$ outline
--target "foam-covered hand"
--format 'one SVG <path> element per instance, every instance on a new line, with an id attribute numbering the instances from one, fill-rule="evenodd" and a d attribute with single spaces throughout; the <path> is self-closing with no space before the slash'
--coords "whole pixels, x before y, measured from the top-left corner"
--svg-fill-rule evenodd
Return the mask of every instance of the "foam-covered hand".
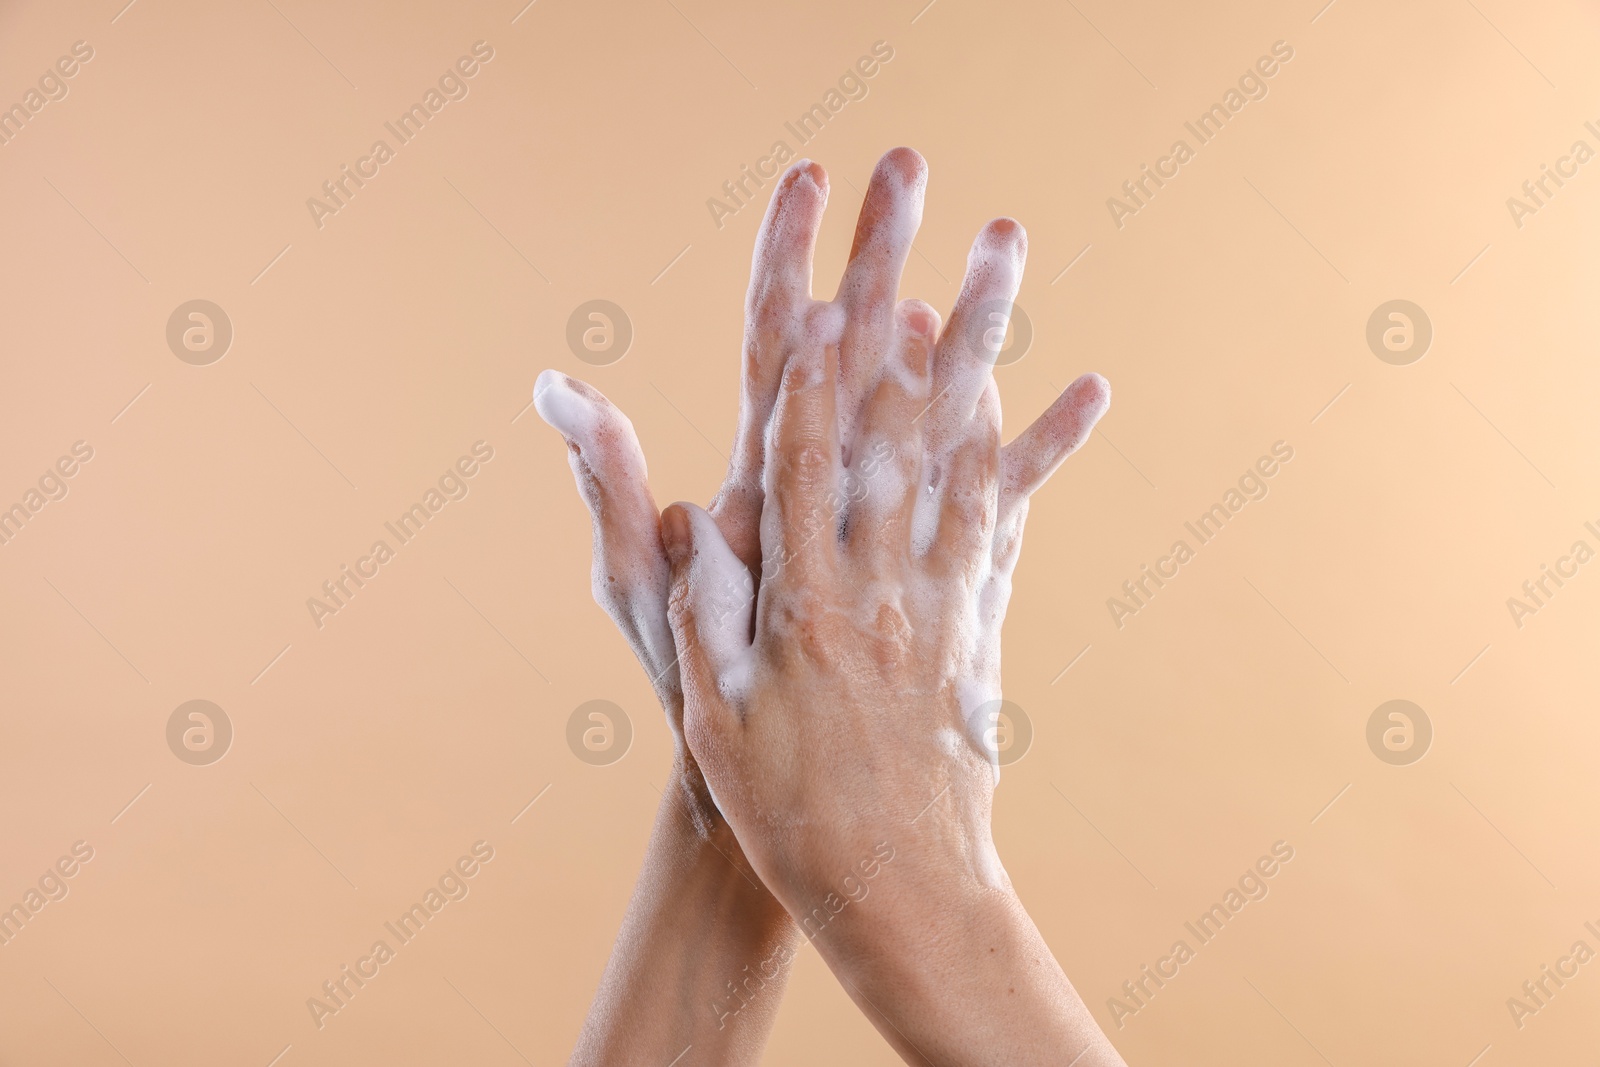
<path id="1" fill-rule="evenodd" d="M 766 432 L 786 360 L 801 345 L 807 319 L 820 307 L 831 307 L 844 322 L 837 410 L 854 415 L 893 341 L 896 295 L 901 271 L 922 213 L 927 167 L 911 149 L 894 149 L 883 157 L 873 174 L 858 222 L 854 248 L 837 296 L 831 306 L 811 299 L 812 256 L 827 197 L 827 178 L 821 166 L 803 159 L 788 169 L 778 183 L 757 239 L 746 306 L 738 423 L 728 473 L 707 511 L 727 545 L 753 576 L 761 565 L 760 529 Z M 681 734 L 682 701 L 675 648 L 667 617 L 669 566 L 661 546 L 658 510 L 648 488 L 645 459 L 631 422 L 594 387 L 554 371 L 545 371 L 537 381 L 533 400 L 541 417 L 564 436 L 579 491 L 591 515 L 593 534 L 592 591 L 628 640 L 666 708 L 692 788 L 696 773 Z"/>
<path id="2" fill-rule="evenodd" d="M 786 912 L 749 869 L 734 836 L 711 802 L 682 734 L 682 699 L 668 612 L 669 569 L 638 440 L 629 421 L 594 388 L 547 371 L 534 389 L 537 410 L 567 440 L 569 459 L 594 525 L 593 591 L 628 639 L 661 698 L 677 741 L 677 754 L 632 901 L 571 1062 L 576 1065 L 676 1062 L 692 1046 L 697 1064 L 754 1064 L 775 1018 L 798 932 Z M 894 303 L 899 275 L 921 212 L 926 169 L 917 153 L 901 148 L 883 157 L 869 184 L 846 277 L 834 304 L 817 305 L 810 293 L 812 254 L 828 188 L 821 168 L 801 160 L 780 179 L 757 240 L 745 318 L 740 414 L 728 475 L 705 517 L 740 570 L 735 586 L 753 590 L 751 576 L 759 565 L 766 429 L 786 361 L 804 342 L 807 321 L 822 305 L 843 322 L 841 357 L 851 369 L 839 379 L 838 411 L 854 412 L 893 339 Z"/>
<path id="3" fill-rule="evenodd" d="M 1003 218 L 987 225 L 973 246 L 963 290 L 942 336 L 932 309 L 909 302 L 898 313 L 890 359 L 879 366 L 846 448 L 836 406 L 845 395 L 849 327 L 836 305 L 815 304 L 788 359 L 769 429 L 760 534 L 763 565 L 754 601 L 742 583 L 747 566 L 709 515 L 692 505 L 673 505 L 663 516 L 663 537 L 672 567 L 671 615 L 684 691 L 686 737 L 712 794 L 756 870 L 893 1043 L 936 1062 L 1031 1062 L 1033 1052 L 1094 1047 L 1116 1059 L 1088 1019 L 1014 895 L 989 835 L 997 767 L 989 709 L 1000 694 L 999 639 L 1030 494 L 1083 442 L 1109 404 L 1109 387 L 1098 375 L 1083 375 L 1024 433 L 1002 450 L 992 311 L 1007 315 L 1021 278 L 1027 240 L 1018 224 Z M 949 995 L 993 970 L 1020 996 L 971 1015 L 949 1033 Z M 998 956 L 939 955 L 975 934 Z M 1017 1024 L 1054 1044 L 1019 1046 Z M 1032 1022 L 1011 1015 L 1038 1009 Z M 980 983 L 973 996 L 999 992 Z"/>

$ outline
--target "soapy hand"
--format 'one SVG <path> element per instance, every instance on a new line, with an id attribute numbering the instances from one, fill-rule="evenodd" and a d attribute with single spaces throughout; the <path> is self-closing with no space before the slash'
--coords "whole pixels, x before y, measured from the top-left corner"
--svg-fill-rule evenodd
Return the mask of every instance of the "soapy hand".
<path id="1" fill-rule="evenodd" d="M 907 148 L 886 153 L 873 174 L 860 216 L 850 261 L 833 305 L 823 305 L 811 298 L 812 255 L 827 196 L 827 179 L 819 165 L 803 159 L 781 177 L 758 236 L 746 304 L 739 417 L 728 473 L 707 511 L 733 553 L 753 576 L 762 565 L 759 526 L 762 504 L 766 430 L 787 358 L 801 342 L 807 318 L 817 306 L 831 306 L 844 322 L 841 355 L 847 365 L 839 380 L 838 411 L 854 414 L 892 341 L 898 280 L 922 213 L 927 168 L 919 155 Z M 570 463 L 593 526 L 592 592 L 626 637 L 664 705 L 689 779 L 699 781 L 692 757 L 682 743 L 682 701 L 676 651 L 667 618 L 669 567 L 661 546 L 658 510 L 648 488 L 645 459 L 631 422 L 599 392 L 587 384 L 554 371 L 544 371 L 534 387 L 535 410 L 566 439 Z M 694 807 L 709 819 L 715 812 L 699 787 L 691 785 Z"/>
<path id="2" fill-rule="evenodd" d="M 1109 403 L 1108 387 L 1096 374 L 1082 377 L 1010 449 L 1000 449 L 1000 405 L 983 353 L 959 332 L 961 304 L 953 327 L 936 349 L 937 316 L 925 306 L 902 307 L 892 356 L 860 418 L 853 458 L 843 455 L 835 413 L 840 325 L 829 304 L 813 310 L 802 345 L 789 356 L 771 426 L 761 533 L 764 561 L 756 598 L 748 595 L 747 570 L 708 514 L 692 505 L 673 505 L 663 514 L 663 539 L 672 568 L 672 621 L 683 682 L 686 735 L 713 795 L 766 884 L 798 916 L 854 855 L 870 851 L 883 834 L 918 835 L 941 821 L 916 819 L 937 797 L 950 817 L 929 842 L 928 864 L 998 889 L 1006 883 L 989 838 L 990 799 L 999 774 L 990 711 L 1000 695 L 999 636 L 1019 549 L 1028 495 L 1084 439 Z M 1003 221 L 987 228 L 974 251 L 973 275 L 1022 253 L 1021 229 Z"/>
<path id="3" fill-rule="evenodd" d="M 822 167 L 802 160 L 780 180 L 757 243 L 746 313 L 740 420 L 727 479 L 708 510 L 677 504 L 658 518 L 632 425 L 592 388 L 546 371 L 534 392 L 539 413 L 562 433 L 595 530 L 594 590 L 650 673 L 678 739 L 678 778 L 710 837 L 738 853 L 814 943 L 880 1032 L 910 1061 L 941 1063 L 1122 1063 L 1081 1003 L 1013 892 L 990 839 L 989 818 L 998 770 L 987 711 L 999 697 L 999 638 L 1030 495 L 1084 441 L 1110 400 L 1104 379 L 1082 376 L 1026 431 L 1002 450 L 993 364 L 1022 272 L 1027 240 L 1017 223 L 1000 218 L 980 232 L 948 327 L 920 300 L 896 301 L 901 271 L 921 217 L 927 168 L 916 152 L 897 148 L 880 160 L 864 203 L 849 264 L 834 301 L 811 298 L 811 256 L 828 186 Z M 660 820 L 645 871 L 574 1062 L 603 1062 L 691 1039 L 714 1060 L 755 1058 L 777 997 L 761 998 L 754 1037 L 718 1047 L 730 1010 L 719 1006 L 715 1033 L 679 1018 L 710 972 L 682 976 L 687 961 L 720 951 L 748 963 L 748 950 L 723 949 L 667 929 L 685 914 Z M 793 923 L 776 935 L 759 914 L 702 924 L 711 941 L 793 942 Z M 683 988 L 676 1001 L 649 979 L 671 974 Z M 633 1004 L 625 1024 L 615 1005 Z"/>
<path id="4" fill-rule="evenodd" d="M 941 1063 L 1064 1062 L 1082 1052 L 1084 1065 L 1121 1062 L 1090 1019 L 1016 898 L 990 837 L 990 816 L 998 769 L 990 711 L 1000 694 L 999 640 L 1030 495 L 1088 435 L 1109 404 L 1109 387 L 1098 375 L 1083 375 L 1024 433 L 1002 450 L 992 314 L 1007 315 L 1021 279 L 1027 243 L 1019 225 L 1001 218 L 979 233 L 949 326 L 941 333 L 933 309 L 910 300 L 898 308 L 888 359 L 851 383 L 850 324 L 835 304 L 813 303 L 788 359 L 769 427 L 760 533 L 763 565 L 754 600 L 740 584 L 748 569 L 705 511 L 677 504 L 663 514 L 662 533 L 672 572 L 671 618 L 685 697 L 684 731 L 711 793 L 762 880 L 803 927 L 869 1017 L 904 1055 Z M 863 857 L 880 857 L 887 848 L 895 864 L 857 908 L 842 908 Z M 840 419 L 837 406 L 856 391 L 869 397 L 855 419 Z"/>
<path id="5" fill-rule="evenodd" d="M 676 652 L 667 618 L 669 571 L 640 445 L 628 420 L 595 389 L 563 375 L 546 371 L 535 386 L 535 407 L 567 442 L 569 460 L 594 526 L 593 591 L 629 641 L 657 691 L 677 743 L 676 755 L 638 885 L 572 1063 L 667 1062 L 691 1044 L 700 1063 L 755 1062 L 771 1027 L 798 937 L 797 927 L 754 874 L 735 837 L 712 803 L 682 733 L 682 701 Z M 767 426 L 786 361 L 803 339 L 805 323 L 815 306 L 810 290 L 812 255 L 828 188 L 821 167 L 800 160 L 778 182 L 757 240 L 746 307 L 738 426 L 728 474 L 707 515 L 744 569 L 736 585 L 753 591 L 751 576 L 761 564 L 760 529 Z M 854 412 L 892 340 L 898 278 L 921 215 L 927 168 L 916 153 L 901 148 L 887 154 L 875 170 L 864 201 L 852 254 L 834 308 L 846 323 L 840 351 L 849 368 L 839 379 L 838 411 Z M 729 980 L 755 966 L 762 976 L 762 996 L 752 1004 Z"/>

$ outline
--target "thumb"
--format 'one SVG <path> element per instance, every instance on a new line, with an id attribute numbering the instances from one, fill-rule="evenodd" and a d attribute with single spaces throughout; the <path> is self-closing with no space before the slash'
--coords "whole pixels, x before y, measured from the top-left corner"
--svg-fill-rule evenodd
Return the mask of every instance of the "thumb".
<path id="1" fill-rule="evenodd" d="M 1026 497 L 1037 491 L 1063 462 L 1084 443 L 1110 405 L 1110 385 L 1102 375 L 1090 373 L 1077 378 L 1044 413 L 1002 450 L 1003 478 L 1005 489 L 1010 495 Z"/>
<path id="2" fill-rule="evenodd" d="M 735 554 L 708 513 L 693 504 L 679 503 L 669 506 L 661 515 L 661 539 L 671 570 L 668 616 L 677 650 L 686 707 L 705 701 L 720 706 L 721 682 L 730 681 L 750 651 L 750 627 L 755 596 L 750 570 Z"/>
<path id="3" fill-rule="evenodd" d="M 647 484 L 646 461 L 631 423 L 622 412 L 590 385 L 548 369 L 539 376 L 534 392 L 534 404 L 540 416 L 564 437 L 577 487 L 592 519 L 593 537 L 592 589 L 596 601 L 606 610 L 623 633 L 669 707 L 678 697 L 670 680 L 674 649 L 666 617 L 668 570 L 657 533 L 658 514 Z"/>

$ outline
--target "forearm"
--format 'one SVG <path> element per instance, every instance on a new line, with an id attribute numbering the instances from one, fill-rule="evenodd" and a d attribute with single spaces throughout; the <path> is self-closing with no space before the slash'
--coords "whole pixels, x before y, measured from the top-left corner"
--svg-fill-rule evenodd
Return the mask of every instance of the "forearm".
<path id="1" fill-rule="evenodd" d="M 1122 1067 L 1124 1061 L 1098 1027 L 1009 885 L 986 885 L 971 879 L 953 886 L 944 871 L 922 879 L 908 862 L 899 866 L 849 921 L 815 939 L 815 945 L 861 1009 L 908 1063 L 970 1067 L 980 1064 Z"/>
<path id="2" fill-rule="evenodd" d="M 749 868 L 724 821 L 686 785 L 682 770 L 675 772 L 665 790 L 633 897 L 570 1064 L 576 1065 L 666 1065 L 692 1045 L 696 1064 L 754 1064 L 769 1035 L 799 940 L 794 924 Z"/>

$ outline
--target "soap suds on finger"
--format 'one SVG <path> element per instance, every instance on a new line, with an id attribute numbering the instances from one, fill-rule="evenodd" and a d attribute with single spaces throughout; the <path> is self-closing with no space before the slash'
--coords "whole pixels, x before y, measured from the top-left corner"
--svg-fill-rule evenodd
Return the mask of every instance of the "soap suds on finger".
<path id="1" fill-rule="evenodd" d="M 548 369 L 537 378 L 534 391 L 535 410 L 568 442 L 568 459 L 581 497 L 591 516 L 593 536 L 592 589 L 596 601 L 609 613 L 642 659 L 659 669 L 671 660 L 672 638 L 664 619 L 669 573 L 659 540 L 657 511 L 648 490 L 646 462 L 630 420 L 601 394 L 586 383 Z"/>

